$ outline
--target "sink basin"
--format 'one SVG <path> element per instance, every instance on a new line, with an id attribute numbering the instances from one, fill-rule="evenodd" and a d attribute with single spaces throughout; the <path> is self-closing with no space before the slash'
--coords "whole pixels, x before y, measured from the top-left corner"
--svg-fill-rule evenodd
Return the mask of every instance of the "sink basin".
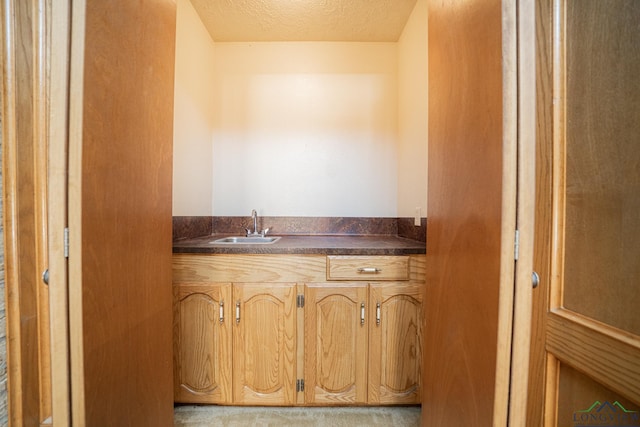
<path id="1" fill-rule="evenodd" d="M 227 237 L 215 240 L 209 243 L 216 244 L 270 244 L 277 241 L 282 237 L 268 236 L 263 237 L 261 236 L 233 236 L 231 237 Z"/>

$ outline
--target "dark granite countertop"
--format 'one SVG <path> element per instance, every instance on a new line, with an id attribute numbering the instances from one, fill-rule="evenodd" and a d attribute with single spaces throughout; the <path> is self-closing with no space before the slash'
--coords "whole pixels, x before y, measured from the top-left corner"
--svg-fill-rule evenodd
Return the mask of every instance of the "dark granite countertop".
<path id="1" fill-rule="evenodd" d="M 217 234 L 200 237 L 173 241 L 173 253 L 228 254 L 310 254 L 333 255 L 395 255 L 426 254 L 426 246 L 424 242 L 409 239 L 391 235 L 285 235 L 279 240 L 270 244 L 212 244 L 214 240 L 229 236 L 228 234 Z"/>

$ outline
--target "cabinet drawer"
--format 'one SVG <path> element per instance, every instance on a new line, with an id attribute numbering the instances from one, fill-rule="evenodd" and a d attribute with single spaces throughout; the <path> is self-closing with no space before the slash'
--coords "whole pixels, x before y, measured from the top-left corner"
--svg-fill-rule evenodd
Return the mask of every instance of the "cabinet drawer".
<path id="1" fill-rule="evenodd" d="M 409 256 L 327 256 L 327 280 L 354 280 L 369 281 L 392 280 L 409 280 Z"/>

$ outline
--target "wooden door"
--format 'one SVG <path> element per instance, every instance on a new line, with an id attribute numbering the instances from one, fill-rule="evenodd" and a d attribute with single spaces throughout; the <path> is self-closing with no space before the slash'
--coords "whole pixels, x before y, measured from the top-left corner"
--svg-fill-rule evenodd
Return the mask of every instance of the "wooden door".
<path id="1" fill-rule="evenodd" d="M 231 284 L 174 284 L 174 398 L 176 402 L 193 403 L 209 403 L 218 404 L 231 403 L 232 393 L 232 336 L 233 308 L 231 289 Z"/>
<path id="2" fill-rule="evenodd" d="M 533 185 L 534 109 L 533 16 L 532 1 L 468 0 L 434 0 L 429 2 L 429 128 L 426 292 L 424 298 L 424 344 L 422 391 L 422 426 L 440 426 L 522 425 L 524 421 L 530 328 Z"/>
<path id="3" fill-rule="evenodd" d="M 545 353 L 537 356 L 538 361 L 545 356 L 546 376 L 544 391 L 538 388 L 533 400 L 540 402 L 530 410 L 530 425 L 539 420 L 542 406 L 545 425 L 562 426 L 590 425 L 595 418 L 603 425 L 640 425 L 640 261 L 640 81 L 637 74 L 640 69 L 640 3 L 633 0 L 554 0 L 545 6 L 549 13 L 541 16 L 548 30 L 545 46 L 553 46 L 552 56 L 539 52 L 541 58 L 552 58 L 550 73 L 540 75 L 540 80 L 553 83 L 553 90 L 542 96 L 553 115 L 544 117 L 554 133 L 545 146 L 549 149 L 538 154 L 541 201 L 550 198 L 551 204 L 540 203 L 540 237 L 535 268 L 541 270 L 541 291 L 549 292 L 548 306 L 544 307 L 536 336 L 543 340 Z M 537 371 L 544 378 L 544 368 Z M 546 396 L 544 403 L 538 397 Z"/>
<path id="4" fill-rule="evenodd" d="M 333 284 L 306 284 L 305 309 L 305 404 L 361 404 L 367 402 L 367 377 L 368 331 L 370 318 L 367 314 L 371 309 L 368 305 L 368 285 L 364 283 L 351 283 Z"/>
<path id="5" fill-rule="evenodd" d="M 6 329 L 1 332 L 6 339 L 7 381 L 5 389 L 9 392 L 7 404 L 10 425 L 38 426 L 51 420 L 52 407 L 51 394 L 51 341 L 49 333 L 49 288 L 43 281 L 43 274 L 48 267 L 48 160 L 50 127 L 50 107 L 52 101 L 52 73 L 51 40 L 48 25 L 52 15 L 50 5 L 43 0 L 28 2 L 10 0 L 1 3 L 2 27 L 2 175 L 2 204 L 3 272 L 6 300 L 1 310 L 6 314 Z M 58 349 L 58 342 L 53 342 L 54 351 Z"/>
<path id="6" fill-rule="evenodd" d="M 235 404 L 284 405 L 293 405 L 296 401 L 296 302 L 296 284 L 272 283 L 266 284 L 240 283 L 233 286 L 234 316 L 233 347 L 233 392 Z"/>
<path id="7" fill-rule="evenodd" d="M 69 113 L 69 319 L 72 419 L 74 425 L 173 426 L 172 348 L 172 289 L 171 280 L 172 232 L 171 193 L 174 57 L 176 4 L 171 0 L 153 0 L 144 2 L 83 0 L 73 2 L 71 22 L 71 53 Z"/>
<path id="8" fill-rule="evenodd" d="M 420 403 L 421 395 L 420 391 L 422 352 L 422 307 L 423 283 L 389 282 L 387 283 L 370 283 L 369 314 L 369 353 L 368 376 L 368 404 L 411 404 Z"/>

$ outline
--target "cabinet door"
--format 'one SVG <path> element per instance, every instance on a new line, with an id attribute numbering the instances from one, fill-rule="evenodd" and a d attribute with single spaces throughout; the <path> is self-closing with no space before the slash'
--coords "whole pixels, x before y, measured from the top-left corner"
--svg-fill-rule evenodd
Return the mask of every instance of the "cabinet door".
<path id="1" fill-rule="evenodd" d="M 305 308 L 305 398 L 306 404 L 343 404 L 366 403 L 367 393 L 367 316 L 367 284 L 357 283 L 323 284 L 308 284 L 306 289 Z"/>
<path id="2" fill-rule="evenodd" d="M 231 398 L 231 326 L 232 318 L 231 284 L 191 285 L 183 284 L 174 286 L 174 398 L 176 402 L 193 403 L 229 403 Z"/>
<path id="3" fill-rule="evenodd" d="M 380 404 L 403 404 L 420 403 L 421 328 L 422 324 L 422 283 L 371 283 L 370 288 L 370 314 L 368 398 L 369 403 Z"/>
<path id="4" fill-rule="evenodd" d="M 233 362 L 234 404 L 283 405 L 295 404 L 296 391 L 296 284 L 262 284 L 244 283 L 234 285 L 234 321 L 233 344 L 234 353 Z"/>

